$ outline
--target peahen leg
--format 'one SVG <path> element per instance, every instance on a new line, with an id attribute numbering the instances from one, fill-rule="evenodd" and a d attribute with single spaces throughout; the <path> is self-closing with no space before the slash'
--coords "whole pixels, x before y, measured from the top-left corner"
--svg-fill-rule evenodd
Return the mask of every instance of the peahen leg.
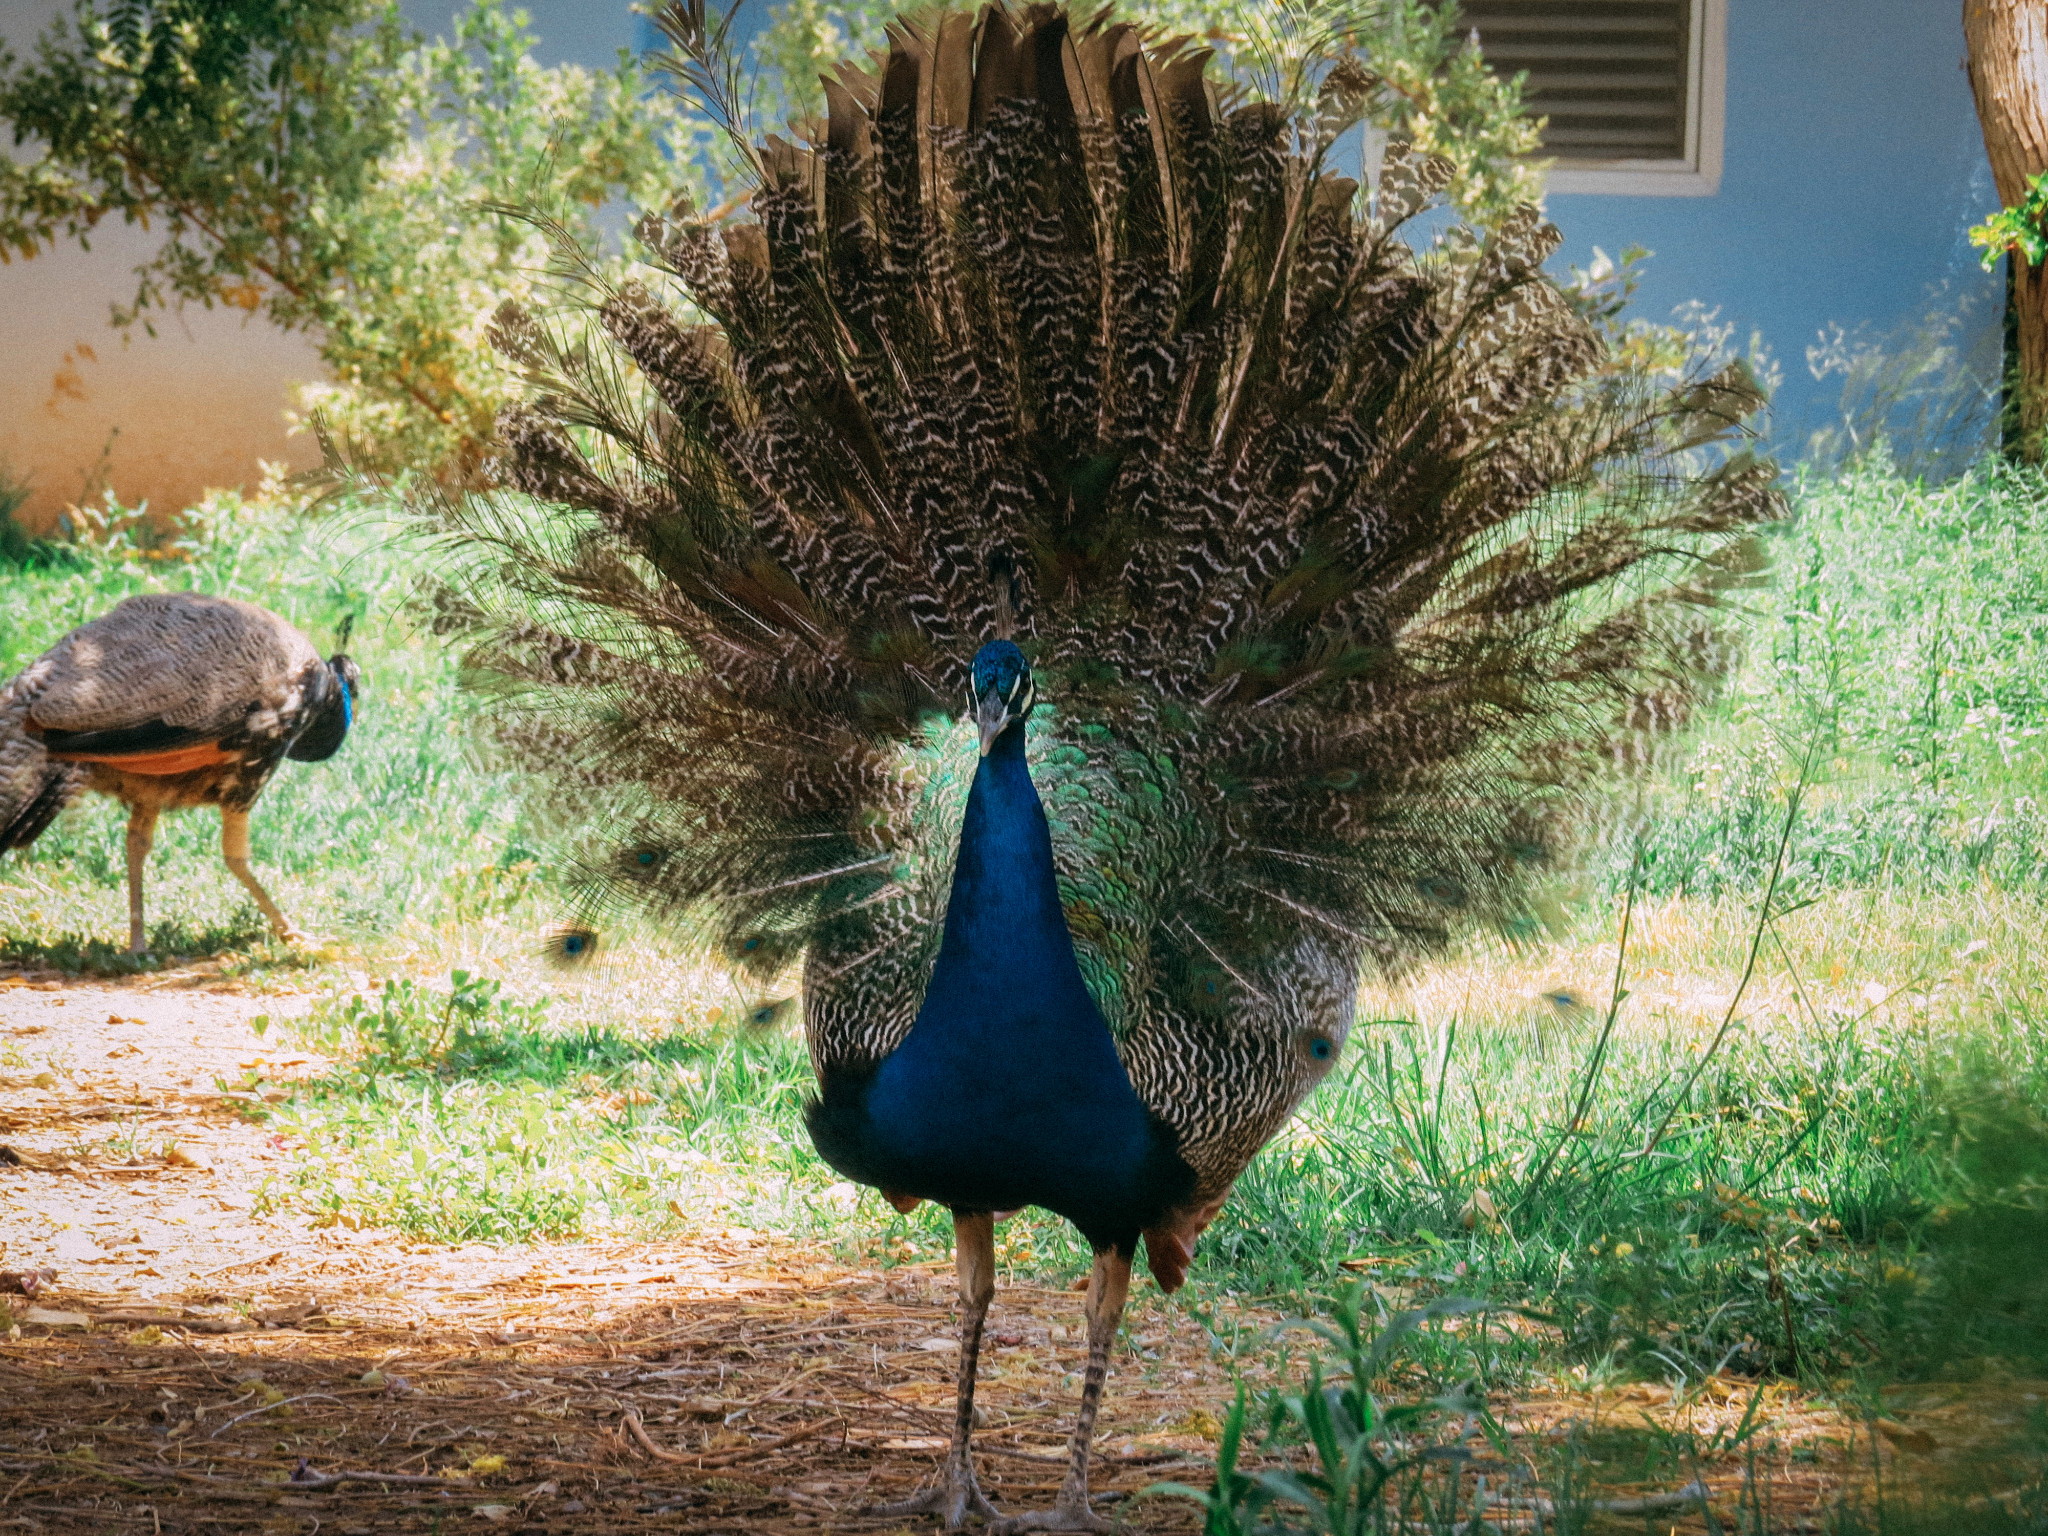
<path id="1" fill-rule="evenodd" d="M 133 803 L 126 835 L 126 845 L 130 930 L 129 952 L 141 955 L 146 949 L 143 884 L 147 857 L 153 844 L 153 835 L 159 812 L 155 806 Z"/>
<path id="2" fill-rule="evenodd" d="M 988 1308 L 994 1292 L 994 1218 L 990 1212 L 954 1212 L 957 1278 L 961 1307 L 960 1344 L 955 1426 L 938 1482 L 926 1492 L 910 1500 L 871 1509 L 868 1513 L 888 1518 L 930 1513 L 942 1516 L 947 1532 L 960 1529 L 970 1511 L 992 1521 L 999 1515 L 978 1487 L 969 1451 L 978 1355 Z"/>
<path id="3" fill-rule="evenodd" d="M 1069 1468 L 1053 1509 L 1011 1516 L 992 1525 L 990 1536 L 1008 1536 L 1027 1531 L 1066 1531 L 1105 1532 L 1113 1529 L 1110 1522 L 1091 1510 L 1088 1491 L 1088 1464 L 1094 1424 L 1108 1367 L 1108 1358 L 1125 1306 L 1131 1271 L 1131 1258 L 1112 1248 L 1096 1255 L 1087 1298 L 1089 1352 L 1080 1410 L 1072 1436 Z"/>
<path id="4" fill-rule="evenodd" d="M 222 809 L 222 849 L 224 861 L 230 871 L 249 892 L 274 933 L 279 939 L 297 939 L 303 937 L 285 918 L 256 877 L 250 864 L 249 811 Z"/>

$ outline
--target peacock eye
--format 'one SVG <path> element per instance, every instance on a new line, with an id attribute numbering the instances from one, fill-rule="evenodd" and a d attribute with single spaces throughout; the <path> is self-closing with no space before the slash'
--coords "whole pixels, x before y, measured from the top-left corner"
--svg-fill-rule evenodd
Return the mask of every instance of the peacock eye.
<path id="1" fill-rule="evenodd" d="M 587 939 L 581 934 L 572 934 L 565 937 L 562 942 L 562 947 L 565 954 L 574 955 L 582 953 L 587 944 Z"/>
<path id="2" fill-rule="evenodd" d="M 637 863 L 643 867 L 652 866 L 656 860 L 656 854 L 651 850 L 643 850 L 637 856 Z"/>
<path id="3" fill-rule="evenodd" d="M 1333 1045 L 1329 1038 L 1322 1036 L 1316 1036 L 1310 1043 L 1310 1054 L 1317 1060 L 1328 1060 L 1333 1053 Z"/>
<path id="4" fill-rule="evenodd" d="M 759 937 L 751 937 L 744 941 L 742 947 L 744 952 L 751 952 L 757 949 L 760 945 L 761 941 Z"/>

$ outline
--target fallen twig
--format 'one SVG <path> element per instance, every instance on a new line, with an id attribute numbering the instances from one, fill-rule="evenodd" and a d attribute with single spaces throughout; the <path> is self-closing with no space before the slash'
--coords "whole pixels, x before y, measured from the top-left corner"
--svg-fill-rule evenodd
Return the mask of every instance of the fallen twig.
<path id="1" fill-rule="evenodd" d="M 208 1438 L 216 1438 L 227 1429 L 245 1420 L 273 1410 L 309 1400 L 321 1400 L 340 1404 L 340 1399 L 326 1393 L 309 1393 L 285 1398 L 239 1415 L 225 1422 L 213 1431 Z"/>
<path id="2" fill-rule="evenodd" d="M 902 1401 L 864 1383 L 843 1368 L 832 1373 L 847 1386 L 887 1405 L 898 1413 L 914 1420 L 921 1420 L 942 1432 L 948 1431 L 950 1426 L 946 1419 L 936 1413 Z"/>
<path id="3" fill-rule="evenodd" d="M 468 1478 L 355 1470 L 327 1473 L 314 1472 L 304 1457 L 285 1486 L 295 1489 L 321 1489 L 337 1487 L 348 1482 L 376 1483 L 396 1486 L 466 1488 L 475 1487 L 475 1479 Z"/>
<path id="4" fill-rule="evenodd" d="M 701 1458 L 699 1463 L 706 1468 L 724 1467 L 791 1446 L 814 1437 L 836 1426 L 843 1431 L 846 1427 L 844 1419 L 832 1418 L 819 1421 L 804 1429 L 796 1431 L 775 1440 L 730 1450 Z"/>
<path id="5" fill-rule="evenodd" d="M 55 1452 L 34 1463 L 0 1464 L 7 1470 L 60 1470 L 70 1475 L 84 1475 L 128 1482 L 141 1489 L 145 1479 L 182 1482 L 205 1487 L 210 1497 L 265 1500 L 276 1498 L 281 1492 L 333 1488 L 349 1481 L 413 1487 L 474 1488 L 476 1484 L 473 1478 L 352 1470 L 330 1473 L 315 1472 L 303 1457 L 287 1481 L 251 1483 L 244 1479 L 225 1477 L 186 1467 L 159 1467 L 142 1464 L 115 1464 L 104 1466 L 76 1463 Z"/>
<path id="6" fill-rule="evenodd" d="M 825 1419 L 774 1440 L 705 1455 L 691 1455 L 668 1450 L 655 1444 L 648 1435 L 639 1414 L 629 1408 L 622 1416 L 625 1428 L 644 1450 L 657 1459 L 668 1463 L 688 1465 L 701 1470 L 716 1470 L 808 1440 L 837 1425 L 843 1429 L 846 1421 L 838 1418 Z"/>
<path id="7" fill-rule="evenodd" d="M 1119 1455 L 1099 1453 L 1092 1455 L 1091 1463 L 1098 1467 L 1144 1467 L 1195 1459 L 1189 1452 L 1156 1452 Z M 971 1448 L 974 1453 L 1064 1467 L 1070 1464 L 1071 1456 L 1028 1452 L 981 1442 L 973 1442 Z"/>
<path id="8" fill-rule="evenodd" d="M 194 1276 L 194 1280 L 207 1279 L 241 1269 L 266 1265 L 286 1257 L 286 1250 L 280 1250 L 258 1257 L 234 1262 L 206 1271 Z"/>
<path id="9" fill-rule="evenodd" d="M 658 1460 L 671 1463 L 684 1464 L 691 1462 L 694 1458 L 668 1450 L 655 1444 L 647 1434 L 639 1414 L 629 1409 L 623 1415 L 624 1427 L 646 1452 Z"/>
<path id="10" fill-rule="evenodd" d="M 620 1274 L 567 1274 L 552 1276 L 534 1282 L 540 1290 L 610 1287 L 665 1282 L 675 1283 L 678 1278 L 675 1268 Z"/>
<path id="11" fill-rule="evenodd" d="M 216 1336 L 254 1332 L 258 1325 L 244 1318 L 184 1318 L 169 1326 L 191 1333 Z"/>
<path id="12" fill-rule="evenodd" d="M 1693 1505 L 1706 1505 L 1711 1495 L 1703 1483 L 1696 1480 L 1675 1491 L 1627 1498 L 1588 1501 L 1570 1506 L 1572 1512 L 1618 1515 L 1643 1515 L 1667 1512 Z M 1509 1503 L 1504 1499 L 1497 1498 L 1475 1510 L 1475 1517 L 1485 1509 L 1499 1510 L 1505 1513 L 1528 1513 L 1547 1519 L 1557 1519 L 1559 1508 L 1550 1500 L 1536 1497 Z"/>

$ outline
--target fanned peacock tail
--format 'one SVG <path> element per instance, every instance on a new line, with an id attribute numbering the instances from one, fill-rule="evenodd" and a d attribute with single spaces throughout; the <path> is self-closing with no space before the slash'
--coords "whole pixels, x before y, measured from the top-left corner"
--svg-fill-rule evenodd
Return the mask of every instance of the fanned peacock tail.
<path id="1" fill-rule="evenodd" d="M 1356 61 L 1336 59 L 1304 103 L 1245 100 L 1207 78 L 1205 51 L 1042 5 L 899 20 L 885 57 L 828 81 L 829 121 L 758 151 L 752 220 L 719 226 L 680 208 L 639 231 L 664 284 L 579 279 L 596 330 L 506 307 L 493 334 L 533 387 L 500 424 L 499 490 L 453 509 L 460 612 L 481 634 L 473 665 L 505 689 L 508 740 L 618 834 L 588 860 L 590 898 L 709 918 L 734 961 L 765 981 L 801 959 L 808 1037 L 821 1072 L 879 1060 L 909 1031 L 936 954 L 975 746 L 967 667 L 984 640 L 1012 637 L 1030 657 L 1041 701 L 1027 739 L 1079 960 L 1141 1100 L 1172 1125 L 1205 1198 L 1219 1194 L 1341 1044 L 1362 965 L 1397 965 L 1472 923 L 1512 921 L 1607 765 L 1681 722 L 1715 662 L 1714 597 L 1751 568 L 1747 532 L 1781 513 L 1772 467 L 1736 450 L 1758 396 L 1740 368 L 1663 385 L 1627 370 L 1540 266 L 1559 238 L 1532 208 L 1485 236 L 1457 230 L 1417 256 L 1397 233 L 1446 180 L 1446 164 L 1397 143 L 1366 193 L 1322 163 L 1374 88 Z M 698 86 L 718 89 L 717 41 L 696 7 L 662 17 Z"/>

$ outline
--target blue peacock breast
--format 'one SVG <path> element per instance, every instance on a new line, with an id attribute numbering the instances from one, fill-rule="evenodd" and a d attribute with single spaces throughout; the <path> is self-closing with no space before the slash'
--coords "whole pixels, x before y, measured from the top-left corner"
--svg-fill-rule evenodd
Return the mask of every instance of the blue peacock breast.
<path id="1" fill-rule="evenodd" d="M 1171 1132 L 1137 1099 L 1113 1036 L 1082 974 L 1062 905 L 1046 814 L 1027 768 L 1020 729 L 980 762 L 968 797 L 939 954 L 915 1022 L 899 1046 L 869 1072 L 824 1082 L 811 1127 L 822 1155 L 851 1178 L 968 1209 L 1004 1209 L 1034 1204 L 1066 1215 L 1095 1243 L 1128 1242 L 1145 1223 L 1185 1196 L 1193 1177 L 1174 1152 Z"/>

